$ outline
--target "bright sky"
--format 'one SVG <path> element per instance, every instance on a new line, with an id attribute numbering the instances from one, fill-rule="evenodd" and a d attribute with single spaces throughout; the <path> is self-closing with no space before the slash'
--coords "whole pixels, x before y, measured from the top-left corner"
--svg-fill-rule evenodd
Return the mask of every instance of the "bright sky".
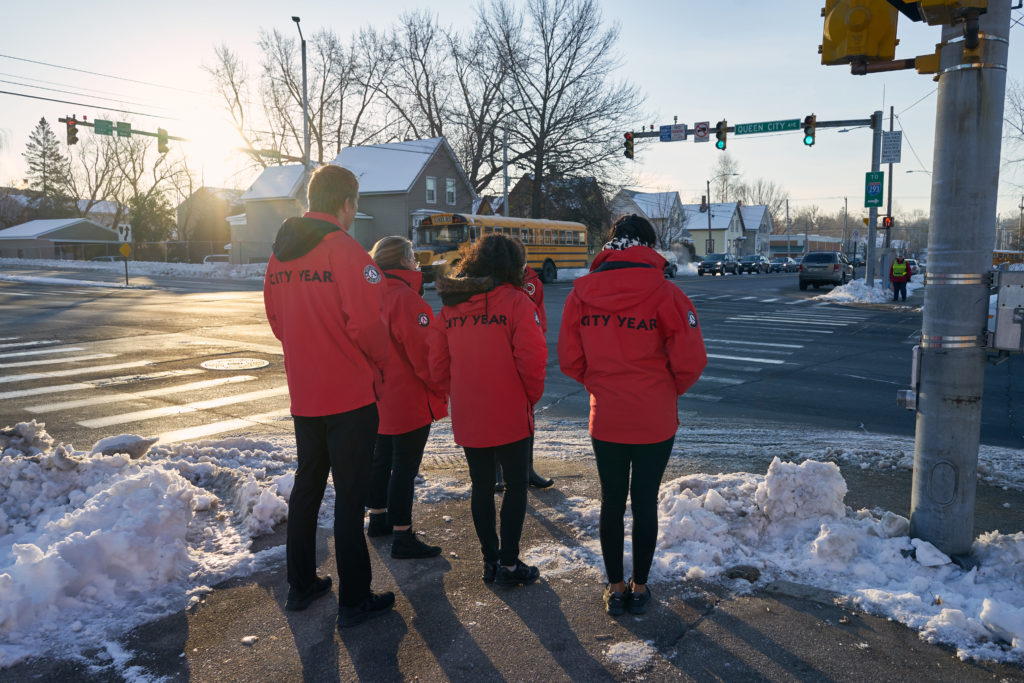
<path id="1" fill-rule="evenodd" d="M 352 4 L 308 0 L 283 4 L 266 0 L 216 3 L 181 0 L 171 5 L 102 0 L 93 3 L 55 5 L 48 8 L 5 0 L 0 57 L 0 89 L 79 103 L 63 104 L 0 94 L 0 185 L 25 175 L 22 153 L 34 124 L 45 115 L 63 145 L 64 131 L 56 119 L 71 113 L 95 119 L 107 106 L 158 116 L 114 115 L 114 120 L 132 120 L 135 128 L 155 131 L 159 126 L 192 142 L 182 144 L 210 186 L 247 186 L 252 177 L 235 174 L 231 148 L 239 146 L 201 65 L 212 63 L 213 46 L 225 42 L 254 68 L 259 64 L 255 43 L 260 27 L 296 34 L 291 15 L 300 15 L 307 39 L 321 27 L 329 27 L 344 37 L 361 26 L 388 27 L 404 10 L 423 6 L 403 0 L 375 0 L 348 16 Z M 821 67 L 816 48 L 821 41 L 823 0 L 793 0 L 783 3 L 724 0 L 709 2 L 653 0 L 602 0 L 605 20 L 620 24 L 622 72 L 647 94 L 645 109 L 652 117 L 635 125 L 682 123 L 727 119 L 730 124 L 800 118 L 814 112 L 819 121 L 868 118 L 872 111 L 895 107 L 897 130 L 904 130 L 903 163 L 894 167 L 894 206 L 896 210 L 929 209 L 931 175 L 931 171 L 937 83 L 912 71 L 854 77 L 846 67 Z M 792 208 L 815 203 L 829 213 L 841 209 L 847 196 L 852 216 L 863 212 L 864 172 L 870 169 L 871 134 L 867 128 L 840 134 L 836 129 L 819 129 L 815 147 L 804 147 L 800 132 L 761 136 L 729 136 L 728 148 L 746 179 L 764 177 L 788 189 Z M 719 153 L 710 143 L 641 141 L 637 145 L 637 161 L 628 163 L 640 180 L 639 189 L 680 191 L 684 201 L 698 201 Z M 930 53 L 940 38 L 940 30 L 900 18 L 898 59 Z M 443 23 L 468 27 L 474 17 L 472 0 L 448 0 L 432 7 Z M 1013 178 L 1003 169 L 998 211 L 1017 216 L 1024 174 Z M 1011 30 L 1009 79 L 1019 79 L 1024 62 L 1015 40 L 1024 34 L 1024 22 Z M 31 60 L 119 77 L 125 81 L 22 61 Z M 83 128 L 80 138 L 93 133 Z"/>

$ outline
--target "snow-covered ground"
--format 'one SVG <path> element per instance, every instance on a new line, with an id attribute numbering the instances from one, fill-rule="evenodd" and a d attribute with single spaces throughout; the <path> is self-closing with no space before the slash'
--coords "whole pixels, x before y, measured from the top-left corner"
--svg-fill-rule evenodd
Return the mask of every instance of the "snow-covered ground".
<path id="1" fill-rule="evenodd" d="M 262 280 L 266 270 L 267 263 L 258 264 L 236 265 L 221 263 L 200 264 L 141 261 L 131 260 L 128 264 L 129 279 L 133 276 L 164 277 L 173 277 L 191 279 L 217 279 Z M 52 268 L 111 273 L 123 277 L 125 268 L 123 262 L 104 262 L 60 260 L 0 258 L 0 268 L 6 266 L 40 268 Z M 0 275 L 0 279 L 19 281 L 43 281 L 51 283 L 97 286 L 119 286 L 123 288 L 123 284 L 112 283 L 106 285 L 92 281 L 74 281 L 63 278 L 46 279 L 28 275 Z"/>
<path id="2" fill-rule="evenodd" d="M 841 303 L 879 303 L 892 302 L 892 292 L 891 285 L 887 279 L 876 280 L 874 288 L 868 287 L 864 278 L 854 280 L 847 285 L 835 287 L 831 290 L 815 297 L 816 300 L 830 301 Z M 924 274 L 913 275 L 907 286 L 907 296 L 924 286 Z"/>
<path id="3" fill-rule="evenodd" d="M 107 655 L 84 660 L 89 666 L 110 667 L 127 660 L 116 640 L 133 626 L 193 605 L 219 581 L 283 563 L 283 547 L 252 552 L 252 540 L 285 520 L 296 460 L 291 434 L 259 440 L 243 437 L 165 447 L 134 435 L 114 435 L 85 452 L 54 442 L 39 424 L 21 423 L 0 433 L 0 669 L 30 656 L 56 652 L 72 657 L 101 648 Z M 740 593 L 781 578 L 834 591 L 852 604 L 916 628 L 923 639 L 955 645 L 961 657 L 1024 662 L 1024 534 L 986 533 L 973 546 L 982 566 L 965 573 L 929 544 L 908 538 L 906 518 L 881 510 L 852 510 L 844 504 L 843 468 L 908 467 L 913 440 L 883 435 L 822 433 L 700 425 L 681 428 L 675 453 L 685 461 L 749 450 L 751 443 L 779 444 L 758 449 L 758 463 L 770 462 L 766 471 L 686 475 L 663 483 L 659 499 L 660 531 L 652 582 L 678 586 L 680 578 L 721 583 Z M 539 565 L 545 575 L 583 572 L 599 584 L 603 578 L 598 532 L 599 499 L 569 492 L 570 498 L 552 514 L 576 535 L 573 545 L 544 543 L 523 549 L 524 560 Z M 447 421 L 434 426 L 424 462 L 426 481 L 416 489 L 420 505 L 469 495 L 468 476 L 454 479 L 430 469 L 460 458 Z M 536 457 L 577 461 L 589 468 L 591 453 L 585 422 L 541 421 L 538 425 Z M 1017 451 L 982 446 L 981 459 L 988 482 L 1024 489 L 1024 470 Z M 605 656 L 625 667 L 648 651 L 640 642 L 616 644 Z M 755 585 L 725 576 L 737 564 L 753 565 L 762 573 Z M 329 526 L 333 501 L 330 486 L 320 522 Z M 844 443 L 844 449 L 822 447 L 822 443 Z"/>

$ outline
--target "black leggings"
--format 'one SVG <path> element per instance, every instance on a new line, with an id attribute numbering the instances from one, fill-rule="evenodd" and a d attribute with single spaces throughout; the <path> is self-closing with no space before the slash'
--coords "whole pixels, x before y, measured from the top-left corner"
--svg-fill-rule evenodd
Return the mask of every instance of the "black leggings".
<path id="1" fill-rule="evenodd" d="M 386 508 L 389 526 L 402 526 L 411 525 L 412 519 L 411 515 L 414 493 L 414 484 L 421 462 L 431 425 L 428 424 L 421 428 L 399 435 L 377 435 L 372 465 L 370 491 L 367 506 L 372 509 Z"/>
<path id="2" fill-rule="evenodd" d="M 475 528 L 479 539 L 484 560 L 491 562 L 499 561 L 502 565 L 513 566 L 518 559 L 520 538 L 525 517 L 531 437 L 495 447 L 481 448 L 464 447 L 472 481 L 471 508 Z M 500 511 L 500 549 L 498 535 L 495 530 L 495 506 L 494 502 L 495 460 L 500 463 L 505 477 L 505 488 Z"/>
<path id="3" fill-rule="evenodd" d="M 601 545 L 608 582 L 617 583 L 624 580 L 623 558 L 624 548 L 624 517 L 628 493 L 630 497 L 633 517 L 633 581 L 638 584 L 646 584 L 653 559 L 658 534 L 657 499 L 662 477 L 670 457 L 675 436 L 661 443 L 633 445 L 616 443 L 592 439 L 602 491 L 599 528 Z"/>

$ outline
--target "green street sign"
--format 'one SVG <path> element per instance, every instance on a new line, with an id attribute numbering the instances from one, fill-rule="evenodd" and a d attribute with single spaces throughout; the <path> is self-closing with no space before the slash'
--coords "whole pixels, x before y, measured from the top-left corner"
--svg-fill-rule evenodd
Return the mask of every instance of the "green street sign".
<path id="1" fill-rule="evenodd" d="M 131 136 L 132 131 L 131 124 L 127 122 L 117 122 L 116 126 L 117 132 L 118 137 L 123 137 L 127 138 Z"/>
<path id="2" fill-rule="evenodd" d="M 113 133 L 113 122 L 109 120 L 94 119 L 94 134 L 111 136 Z"/>
<path id="3" fill-rule="evenodd" d="M 776 132 L 795 130 L 800 128 L 800 119 L 772 121 L 742 124 L 736 124 L 733 133 L 737 135 Z"/>
<path id="4" fill-rule="evenodd" d="M 864 206 L 868 208 L 873 207 L 882 207 L 883 191 L 882 187 L 883 185 L 884 172 L 878 172 L 867 172 L 865 184 L 865 202 Z"/>

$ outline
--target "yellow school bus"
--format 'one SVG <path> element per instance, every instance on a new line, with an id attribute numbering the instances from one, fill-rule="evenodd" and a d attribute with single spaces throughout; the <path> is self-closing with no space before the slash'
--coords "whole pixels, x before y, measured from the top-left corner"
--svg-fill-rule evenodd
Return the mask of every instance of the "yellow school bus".
<path id="1" fill-rule="evenodd" d="M 438 275 L 447 275 L 458 265 L 460 258 L 459 248 L 492 232 L 520 239 L 526 247 L 527 263 L 539 273 L 542 282 L 547 283 L 556 279 L 559 268 L 586 268 L 588 252 L 586 225 L 577 222 L 466 214 L 438 214 L 425 218 L 415 230 L 414 241 L 416 256 L 426 282 L 431 282 Z"/>

